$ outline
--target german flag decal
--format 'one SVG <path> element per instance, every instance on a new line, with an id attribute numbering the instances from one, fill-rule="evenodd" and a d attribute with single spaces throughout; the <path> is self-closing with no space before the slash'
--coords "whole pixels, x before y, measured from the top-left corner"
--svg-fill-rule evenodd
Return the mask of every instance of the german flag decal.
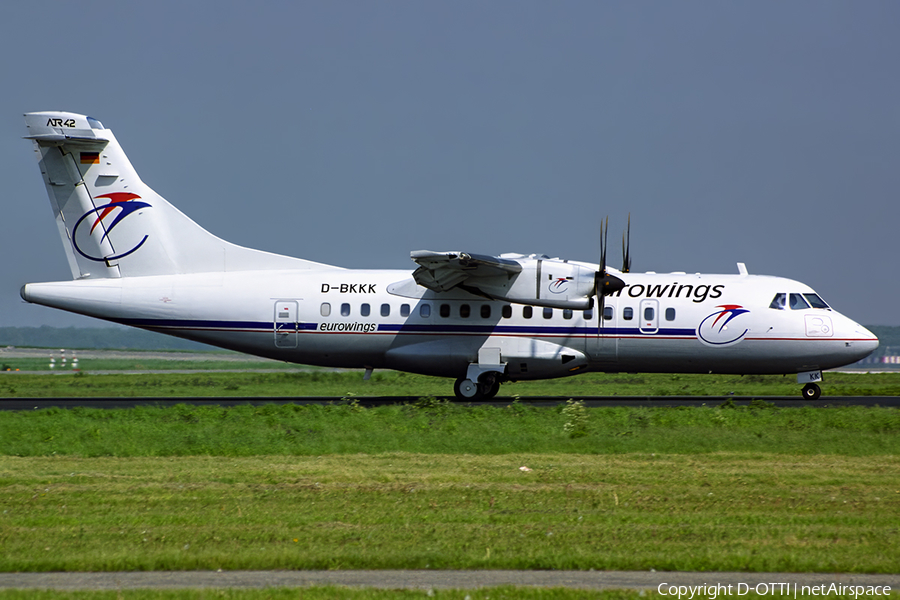
<path id="1" fill-rule="evenodd" d="M 80 164 L 100 164 L 99 152 L 80 152 Z"/>

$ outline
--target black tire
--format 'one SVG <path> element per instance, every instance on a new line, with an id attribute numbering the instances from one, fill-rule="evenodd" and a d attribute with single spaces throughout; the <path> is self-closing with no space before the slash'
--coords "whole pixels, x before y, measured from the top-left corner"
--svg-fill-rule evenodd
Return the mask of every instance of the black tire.
<path id="1" fill-rule="evenodd" d="M 479 390 L 483 399 L 489 399 L 495 397 L 500 388 L 500 380 L 493 378 L 485 382 L 479 384 Z"/>
<path id="2" fill-rule="evenodd" d="M 802 394 L 805 400 L 814 400 L 818 399 L 821 395 L 821 387 L 814 383 L 810 383 L 805 385 L 802 389 Z"/>

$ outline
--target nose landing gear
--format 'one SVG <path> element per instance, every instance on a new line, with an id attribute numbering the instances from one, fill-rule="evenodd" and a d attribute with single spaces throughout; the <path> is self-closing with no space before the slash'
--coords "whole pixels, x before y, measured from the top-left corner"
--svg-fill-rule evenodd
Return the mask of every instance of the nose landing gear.
<path id="1" fill-rule="evenodd" d="M 804 399 L 809 400 L 817 400 L 821 395 L 821 389 L 817 383 L 823 381 L 822 372 L 819 370 L 815 371 L 811 371 L 798 373 L 797 378 L 798 383 L 805 384 L 801 392 Z"/>
<path id="2" fill-rule="evenodd" d="M 807 383 L 802 389 L 802 394 L 805 400 L 814 400 L 818 399 L 821 395 L 821 387 L 814 383 Z"/>

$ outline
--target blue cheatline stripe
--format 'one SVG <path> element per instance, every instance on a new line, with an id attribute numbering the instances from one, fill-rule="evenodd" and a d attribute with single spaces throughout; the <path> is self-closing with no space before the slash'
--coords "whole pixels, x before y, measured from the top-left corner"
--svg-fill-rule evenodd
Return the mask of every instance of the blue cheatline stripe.
<path id="1" fill-rule="evenodd" d="M 468 334 L 547 335 L 595 335 L 599 332 L 597 326 L 561 327 L 526 325 L 465 325 L 443 324 L 378 324 L 377 332 L 404 334 L 408 333 L 436 335 L 447 334 Z M 261 321 L 225 321 L 213 320 L 125 318 L 112 321 L 125 325 L 144 328 L 156 328 L 230 330 L 256 331 L 263 330 L 274 330 L 276 323 Z M 677 328 L 661 328 L 654 333 L 643 333 L 639 328 L 603 327 L 598 334 L 602 336 L 672 336 L 695 337 L 696 333 L 694 329 Z M 319 322 L 298 323 L 299 331 L 317 331 Z M 344 333 L 362 333 L 349 331 Z"/>
<path id="2" fill-rule="evenodd" d="M 503 334 L 568 335 L 584 335 L 597 334 L 598 330 L 596 326 L 567 327 L 499 325 L 495 326 L 436 324 L 380 324 L 377 331 L 400 333 L 418 333 L 427 334 L 460 333 Z M 599 333 L 604 336 L 621 335 L 642 335 L 685 336 L 695 337 L 695 329 L 675 328 L 661 328 L 653 334 L 644 333 L 638 328 L 626 328 L 602 327 Z"/>

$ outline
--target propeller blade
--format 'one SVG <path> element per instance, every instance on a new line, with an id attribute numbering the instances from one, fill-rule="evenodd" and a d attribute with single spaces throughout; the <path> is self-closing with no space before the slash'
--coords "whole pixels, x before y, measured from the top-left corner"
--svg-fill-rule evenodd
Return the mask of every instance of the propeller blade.
<path id="1" fill-rule="evenodd" d="M 630 249 L 630 212 L 628 217 L 626 233 L 623 233 L 623 266 L 622 273 L 629 273 L 631 264 Z"/>
<path id="2" fill-rule="evenodd" d="M 606 256 L 608 232 L 608 215 L 605 220 L 605 222 L 601 219 L 600 228 L 600 236 L 601 250 L 599 268 L 599 273 L 605 274 L 606 270 Z"/>
<path id="3" fill-rule="evenodd" d="M 603 286 L 606 275 L 606 258 L 608 235 L 608 215 L 605 219 L 600 221 L 600 240 L 601 246 L 599 268 L 595 275 L 595 281 L 594 292 L 597 296 L 598 318 L 598 326 L 597 335 L 600 336 L 600 329 L 603 325 L 602 315 L 604 307 L 604 301 Z"/>
<path id="4" fill-rule="evenodd" d="M 601 246 L 600 261 L 595 277 L 594 293 L 597 297 L 598 321 L 597 335 L 600 336 L 604 323 L 605 296 L 613 294 L 623 289 L 626 285 L 622 279 L 607 272 L 606 263 L 606 257 L 608 237 L 608 215 L 600 224 L 600 236 Z M 627 230 L 623 235 L 623 256 L 624 266 L 622 272 L 627 274 L 630 270 L 630 213 L 629 213 Z"/>
<path id="5" fill-rule="evenodd" d="M 598 310 L 597 314 L 598 320 L 598 326 L 597 330 L 598 338 L 600 337 L 601 331 L 604 325 L 603 324 L 604 320 L 603 316 L 605 304 L 605 296 L 601 290 L 598 294 Z"/>

